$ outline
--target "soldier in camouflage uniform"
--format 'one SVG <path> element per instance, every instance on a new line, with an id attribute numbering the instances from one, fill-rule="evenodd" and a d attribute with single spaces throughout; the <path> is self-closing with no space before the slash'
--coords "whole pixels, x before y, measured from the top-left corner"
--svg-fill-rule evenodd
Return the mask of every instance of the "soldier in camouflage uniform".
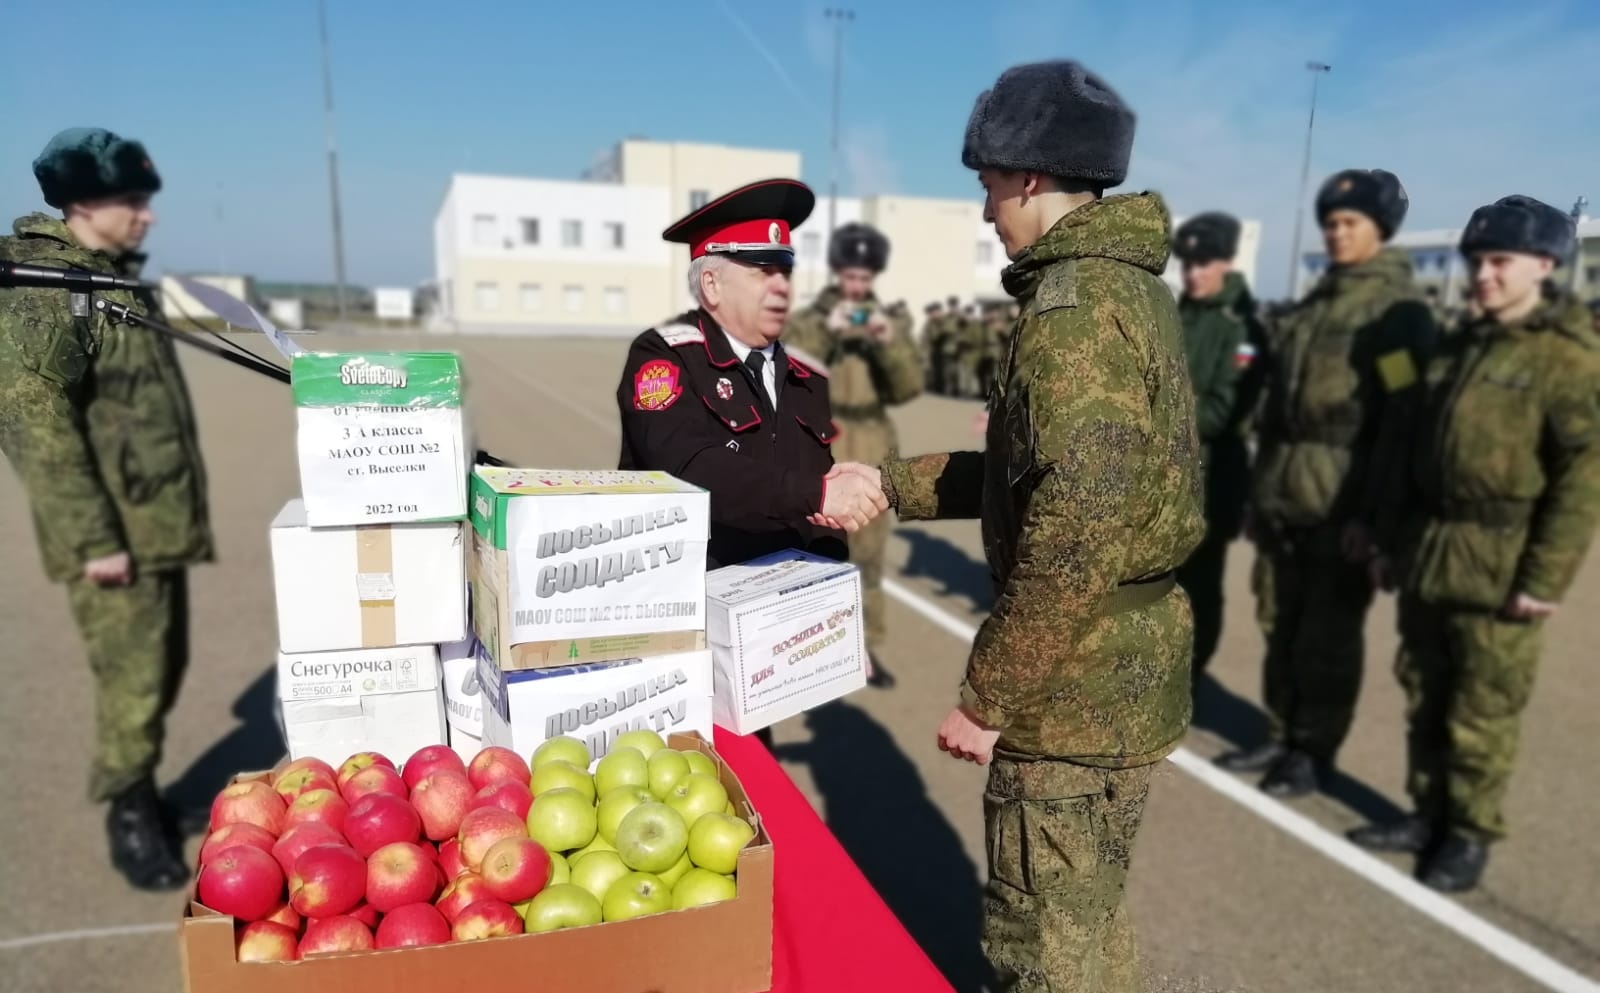
<path id="1" fill-rule="evenodd" d="M 937 389 L 942 396 L 955 397 L 960 395 L 960 354 L 963 320 L 959 299 L 953 296 L 948 298 L 946 312 L 940 326 L 940 363 L 942 377 Z"/>
<path id="2" fill-rule="evenodd" d="M 212 558 L 204 475 L 190 400 L 171 342 L 147 330 L 111 324 L 78 295 L 54 289 L 0 290 L 0 445 L 30 497 L 43 566 L 51 580 L 64 582 L 97 685 L 97 739 L 90 779 L 90 796 L 110 804 L 107 824 L 113 863 L 136 888 L 171 889 L 185 886 L 189 875 L 153 782 L 165 725 L 188 660 L 187 566 Z M 152 221 L 148 202 L 161 183 L 142 146 L 99 129 L 73 129 L 56 136 L 33 165 L 46 202 L 64 212 L 65 219 L 35 213 L 15 221 L 13 238 L 0 239 L 0 259 L 136 277 L 143 259 L 136 251 Z M 148 292 L 100 294 L 146 314 L 157 310 Z"/>
<path id="3" fill-rule="evenodd" d="M 836 461 L 876 465 L 896 457 L 898 440 L 887 408 L 908 402 L 921 393 L 922 371 L 908 315 L 887 313 L 874 296 L 873 282 L 887 265 L 889 242 L 881 233 L 864 224 L 847 224 L 837 229 L 830 240 L 829 263 L 836 279 L 808 308 L 791 317 L 782 342 L 798 354 L 807 353 L 827 368 L 833 416 L 840 433 L 832 448 Z M 848 536 L 850 559 L 861 571 L 867 643 L 874 686 L 887 687 L 895 681 L 878 656 L 887 634 L 882 582 L 887 540 L 892 526 L 890 517 L 884 514 Z"/>
<path id="4" fill-rule="evenodd" d="M 1546 619 L 1556 612 L 1587 552 L 1600 512 L 1600 344 L 1582 304 L 1547 279 L 1572 248 L 1575 227 L 1568 214 L 1530 198 L 1514 195 L 1474 212 L 1459 243 L 1472 272 L 1476 315 L 1447 335 L 1426 370 L 1422 414 L 1389 434 L 1411 443 L 1386 449 L 1383 477 L 1403 484 L 1388 492 L 1386 511 L 1378 514 L 1380 545 L 1392 551 L 1400 587 L 1397 673 L 1408 700 L 1408 787 L 1417 811 L 1402 821 L 1356 829 L 1351 839 L 1369 848 L 1419 853 L 1421 881 L 1445 892 L 1475 887 L 1487 862 L 1488 844 L 1505 836 L 1504 802 L 1517 746 L 1520 715 L 1531 694 Z"/>
<path id="5" fill-rule="evenodd" d="M 987 189 L 985 211 L 1013 260 L 1002 280 L 1022 309 L 988 419 L 986 451 L 928 455 L 887 464 L 882 475 L 885 493 L 906 519 L 979 517 L 998 597 L 973 646 L 958 705 L 940 728 L 941 747 L 959 757 L 992 764 L 984 800 L 988 860 L 982 943 L 1004 989 L 1021 993 L 1128 993 L 1144 988 L 1123 893 L 1154 765 L 1178 745 L 1190 717 L 1191 613 L 1173 571 L 1199 543 L 1204 529 L 1194 412 L 1175 302 L 1161 279 L 1168 256 L 1169 215 L 1156 194 L 1100 195 L 1124 179 L 1134 131 L 1133 113 L 1101 80 L 1073 61 L 1015 66 L 976 101 L 962 157 Z"/>
<path id="6" fill-rule="evenodd" d="M 1372 550 L 1370 521 L 1364 517 L 1379 426 L 1386 414 L 1397 414 L 1416 402 L 1416 370 L 1431 345 L 1434 324 L 1412 277 L 1411 257 L 1403 250 L 1383 248 L 1403 220 L 1408 201 L 1397 177 L 1381 170 L 1350 170 L 1333 175 L 1319 191 L 1316 206 L 1332 266 L 1322 280 L 1279 322 L 1267 376 L 1258 455 L 1252 482 L 1252 527 L 1263 562 L 1257 578 L 1270 601 L 1262 607 L 1267 644 L 1263 694 L 1269 720 L 1269 739 L 1264 745 L 1223 755 L 1218 764 L 1233 771 L 1267 771 L 1260 788 L 1278 798 L 1302 796 L 1318 789 L 1350 727 L 1362 677 L 1364 620 L 1373 597 L 1366 566 Z"/>
<path id="7" fill-rule="evenodd" d="M 1249 457 L 1245 433 L 1259 394 L 1262 366 L 1255 358 L 1265 350 L 1265 335 L 1254 313 L 1254 303 L 1242 275 L 1232 270 L 1240 231 L 1239 221 L 1224 213 L 1204 213 L 1189 220 L 1176 231 L 1173 251 L 1183 263 L 1184 292 L 1179 304 L 1187 363 L 1194 392 L 1206 487 L 1206 539 L 1178 572 L 1178 581 L 1189 595 L 1196 620 L 1192 675 L 1197 679 L 1218 645 L 1223 620 L 1223 584 L 1228 546 L 1240 532 L 1248 489 Z"/>
<path id="8" fill-rule="evenodd" d="M 936 393 L 939 388 L 939 366 L 938 337 L 943 311 L 943 304 L 937 300 L 926 304 L 919 342 L 923 357 L 925 390 Z"/>

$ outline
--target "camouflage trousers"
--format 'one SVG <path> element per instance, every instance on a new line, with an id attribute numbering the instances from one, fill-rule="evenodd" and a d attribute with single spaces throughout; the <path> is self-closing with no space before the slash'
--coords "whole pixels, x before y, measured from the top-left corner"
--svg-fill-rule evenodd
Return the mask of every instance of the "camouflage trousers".
<path id="1" fill-rule="evenodd" d="M 1205 537 L 1189 558 L 1176 572 L 1177 581 L 1188 595 L 1193 612 L 1194 638 L 1191 673 L 1197 679 L 1214 653 L 1220 640 L 1224 611 L 1224 582 L 1227 552 L 1232 539 L 1226 532 L 1209 526 Z"/>
<path id="2" fill-rule="evenodd" d="M 1135 993 L 1143 989 L 1134 933 L 1124 901 L 1133 846 L 1148 795 L 1151 766 L 1120 770 L 1099 769 L 1046 760 L 1031 760 L 996 752 L 984 799 L 989 879 L 985 890 L 982 943 L 999 982 L 995 989 L 1017 993 Z"/>
<path id="3" fill-rule="evenodd" d="M 109 800 L 154 771 L 161 757 L 166 721 L 188 663 L 188 601 L 185 569 L 138 574 L 128 587 L 102 587 L 79 578 L 66 583 L 70 607 L 82 636 L 96 687 L 96 739 L 89 782 L 91 800 Z"/>
<path id="4" fill-rule="evenodd" d="M 1331 762 L 1352 724 L 1363 673 L 1365 617 L 1374 595 L 1364 567 L 1349 563 L 1337 553 L 1336 540 L 1324 529 L 1294 545 L 1268 552 L 1254 574 L 1259 614 L 1267 644 L 1263 676 L 1263 692 L 1271 739 Z"/>
<path id="5" fill-rule="evenodd" d="M 887 542 L 893 527 L 893 512 L 878 517 L 866 527 L 847 536 L 849 559 L 861 572 L 865 634 L 868 652 L 875 655 L 881 648 L 886 637 L 886 617 L 882 583 Z M 833 447 L 836 461 L 879 465 L 895 457 L 895 436 L 893 424 L 885 417 L 860 419 L 840 419 L 838 423 L 840 434 Z"/>
<path id="6" fill-rule="evenodd" d="M 1544 630 L 1543 621 L 1511 621 L 1488 611 L 1452 609 L 1425 602 L 1414 596 L 1402 596 L 1399 602 L 1400 647 L 1395 671 L 1407 698 L 1408 789 L 1421 816 L 1486 841 L 1502 838 L 1507 833 L 1502 808 L 1517 751 L 1521 714 L 1531 696 Z"/>

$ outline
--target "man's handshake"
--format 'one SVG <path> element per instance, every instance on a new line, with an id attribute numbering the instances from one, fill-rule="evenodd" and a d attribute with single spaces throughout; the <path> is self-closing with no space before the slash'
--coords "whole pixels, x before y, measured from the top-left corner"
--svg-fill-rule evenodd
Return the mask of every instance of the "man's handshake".
<path id="1" fill-rule="evenodd" d="M 888 502 L 883 492 L 881 474 L 877 468 L 857 463 L 841 463 L 834 466 L 825 477 L 823 506 L 819 512 L 810 516 L 807 520 L 816 526 L 852 532 L 862 529 L 874 519 L 888 509 Z"/>

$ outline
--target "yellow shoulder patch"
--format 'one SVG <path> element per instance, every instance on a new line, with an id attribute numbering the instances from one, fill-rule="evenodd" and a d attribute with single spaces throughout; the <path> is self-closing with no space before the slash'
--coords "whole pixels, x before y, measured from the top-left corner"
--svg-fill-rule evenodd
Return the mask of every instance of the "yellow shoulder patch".
<path id="1" fill-rule="evenodd" d="M 1417 372 L 1410 355 L 1406 350 L 1396 350 L 1378 357 L 1376 364 L 1379 375 L 1387 392 L 1397 392 L 1414 384 L 1417 380 Z"/>

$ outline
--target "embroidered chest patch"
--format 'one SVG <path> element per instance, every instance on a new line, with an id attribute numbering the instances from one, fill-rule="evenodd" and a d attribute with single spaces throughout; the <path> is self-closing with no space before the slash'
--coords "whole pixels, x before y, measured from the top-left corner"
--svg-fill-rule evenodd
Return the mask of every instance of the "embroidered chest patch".
<path id="1" fill-rule="evenodd" d="M 635 375 L 635 408 L 642 411 L 656 411 L 668 409 L 682 394 L 681 372 L 678 366 L 671 361 L 658 359 L 646 362 Z"/>

